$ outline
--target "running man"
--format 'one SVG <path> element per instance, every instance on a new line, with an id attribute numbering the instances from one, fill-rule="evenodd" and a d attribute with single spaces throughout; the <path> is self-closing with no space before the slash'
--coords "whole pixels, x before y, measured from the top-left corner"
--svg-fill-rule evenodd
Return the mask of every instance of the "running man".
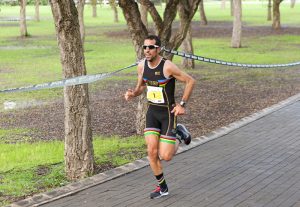
<path id="1" fill-rule="evenodd" d="M 167 184 L 163 172 L 161 160 L 170 161 L 176 153 L 181 140 L 176 139 L 176 116 L 185 114 L 185 107 L 194 87 L 195 81 L 192 77 L 179 69 L 175 64 L 159 55 L 161 48 L 161 41 L 156 35 L 149 35 L 144 41 L 143 49 L 144 51 L 145 59 L 139 63 L 137 68 L 138 76 L 137 84 L 135 89 L 128 89 L 125 95 L 125 99 L 128 101 L 137 96 L 141 95 L 143 91 L 147 88 L 148 109 L 146 116 L 146 127 L 144 131 L 145 140 L 147 145 L 147 149 L 150 166 L 157 180 L 158 184 L 155 190 L 150 194 L 150 198 L 159 198 L 169 194 Z M 185 83 L 184 93 L 180 102 L 176 104 L 174 95 L 175 89 L 175 79 Z"/>

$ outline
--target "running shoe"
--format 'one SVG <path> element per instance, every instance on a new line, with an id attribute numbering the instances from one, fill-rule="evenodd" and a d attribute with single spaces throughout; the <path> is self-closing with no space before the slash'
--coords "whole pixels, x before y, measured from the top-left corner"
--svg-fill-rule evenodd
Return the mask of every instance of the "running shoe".
<path id="1" fill-rule="evenodd" d="M 187 145 L 189 145 L 191 141 L 191 135 L 189 131 L 187 129 L 183 124 L 177 124 L 176 131 L 176 137 L 177 137 L 181 140 Z"/>
<path id="2" fill-rule="evenodd" d="M 157 186 L 155 190 L 150 194 L 150 198 L 152 199 L 156 199 L 161 197 L 166 196 L 170 193 L 168 193 L 168 188 L 164 189 L 166 190 L 161 190 L 160 186 Z"/>

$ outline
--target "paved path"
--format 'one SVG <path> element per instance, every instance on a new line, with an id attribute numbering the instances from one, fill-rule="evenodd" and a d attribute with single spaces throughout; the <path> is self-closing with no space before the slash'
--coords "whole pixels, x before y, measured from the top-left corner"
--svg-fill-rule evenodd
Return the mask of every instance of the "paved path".
<path id="1" fill-rule="evenodd" d="M 164 173 L 170 189 L 170 195 L 156 200 L 149 199 L 149 194 L 153 189 L 156 182 L 149 165 L 140 169 L 68 196 L 42 205 L 44 207 L 96 207 L 127 206 L 134 207 L 163 206 L 186 207 L 190 206 L 197 207 L 258 207 L 262 206 L 269 207 L 300 207 L 300 103 L 299 99 L 282 107 L 272 111 L 253 121 L 242 125 L 224 135 L 176 155 L 172 161 L 164 164 Z"/>

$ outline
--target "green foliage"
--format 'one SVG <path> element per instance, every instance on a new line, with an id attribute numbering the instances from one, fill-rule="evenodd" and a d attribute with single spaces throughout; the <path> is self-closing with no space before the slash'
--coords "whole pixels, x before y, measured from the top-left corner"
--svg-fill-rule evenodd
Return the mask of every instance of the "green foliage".
<path id="1" fill-rule="evenodd" d="M 5 5 L 14 6 L 18 5 L 18 0 L 0 0 L 0 5 Z"/>
<path id="2" fill-rule="evenodd" d="M 0 5 L 4 5 L 15 6 L 19 5 L 19 1 L 17 0 L 0 0 Z M 27 5 L 35 5 L 35 0 L 27 0 Z M 48 5 L 48 0 L 40 0 L 40 5 Z"/>
<path id="3" fill-rule="evenodd" d="M 27 0 L 27 5 L 35 5 L 36 0 Z M 48 5 L 48 0 L 40 0 L 40 5 Z"/>

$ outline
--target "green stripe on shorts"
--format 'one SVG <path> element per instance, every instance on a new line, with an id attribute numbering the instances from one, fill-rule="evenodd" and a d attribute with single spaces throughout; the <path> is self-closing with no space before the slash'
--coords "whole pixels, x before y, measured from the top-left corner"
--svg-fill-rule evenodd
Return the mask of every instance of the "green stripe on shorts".
<path id="1" fill-rule="evenodd" d="M 171 140 L 160 138 L 160 142 L 162 142 L 170 144 L 175 144 L 176 142 L 176 140 Z"/>
<path id="2" fill-rule="evenodd" d="M 160 136 L 160 133 L 159 132 L 151 131 L 146 131 L 148 132 L 144 132 L 144 136 L 151 135 L 151 134 L 155 135 Z"/>

